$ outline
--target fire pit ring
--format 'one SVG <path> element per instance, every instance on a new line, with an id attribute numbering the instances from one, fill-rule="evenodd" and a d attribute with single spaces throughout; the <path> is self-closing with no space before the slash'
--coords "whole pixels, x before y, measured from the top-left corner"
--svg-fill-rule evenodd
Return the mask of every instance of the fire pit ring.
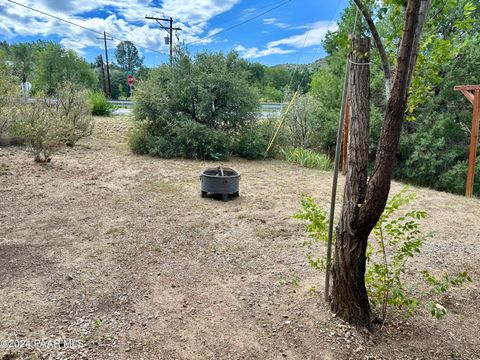
<path id="1" fill-rule="evenodd" d="M 201 194 L 202 198 L 208 197 L 219 198 L 225 201 L 235 198 L 239 196 L 239 187 L 240 173 L 230 168 L 216 167 L 218 168 L 209 168 L 202 172 L 200 176 L 201 184 Z"/>

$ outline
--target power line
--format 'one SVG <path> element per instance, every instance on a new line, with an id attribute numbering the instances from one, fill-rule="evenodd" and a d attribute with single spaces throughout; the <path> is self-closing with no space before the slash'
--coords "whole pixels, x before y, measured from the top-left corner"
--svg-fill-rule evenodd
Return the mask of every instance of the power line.
<path id="1" fill-rule="evenodd" d="M 301 52 L 305 49 L 307 39 L 312 29 L 309 29 L 305 34 L 303 42 L 297 61 L 293 70 L 291 73 L 289 83 L 285 89 L 285 93 L 284 98 L 282 104 L 285 103 L 288 96 L 293 82 L 293 78 L 296 73 L 297 72 L 300 60 L 303 57 Z M 297 88 L 289 104 L 289 108 L 291 106 L 293 101 L 296 97 L 299 92 L 299 90 L 304 81 L 306 77 L 307 64 L 305 66 L 300 74 L 301 74 L 300 82 L 298 83 Z M 334 12 L 330 21 L 329 22 L 329 26 L 333 22 L 340 5 L 339 1 Z M 316 47 L 311 61 L 312 63 L 318 51 L 318 47 Z M 272 137 L 272 141 L 276 135 L 275 134 Z M 280 128 L 281 124 L 279 127 Z"/>
<path id="2" fill-rule="evenodd" d="M 336 14 L 340 6 L 340 2 L 338 2 L 337 6 L 334 12 L 330 21 L 329 20 L 329 25 L 331 25 L 334 20 Z M 306 66 L 303 70 L 303 75 L 297 89 L 301 86 L 306 77 L 307 73 L 306 72 Z M 313 62 L 318 52 L 319 47 L 317 46 L 315 49 L 312 57 L 310 63 L 314 63 Z M 304 48 L 305 46 L 305 42 L 303 46 Z M 309 33 L 311 31 L 310 29 Z"/>
<path id="3" fill-rule="evenodd" d="M 245 10 L 254 10 L 247 14 L 245 15 L 249 16 L 247 15 L 252 15 L 259 12 L 261 10 L 272 7 L 284 2 L 286 0 L 281 0 L 279 1 L 271 2 L 268 4 L 258 8 L 250 9 L 246 9 L 242 12 L 245 12 Z M 215 26 L 218 28 L 220 28 L 224 26 L 224 25 L 228 25 L 232 23 L 232 21 L 225 21 Z M 240 18 L 244 18 L 244 16 L 240 16 Z"/>
<path id="4" fill-rule="evenodd" d="M 313 29 L 309 29 L 305 34 L 304 40 L 296 63 L 291 75 L 290 81 L 285 91 L 284 99 L 282 104 L 285 103 L 292 85 L 294 76 L 297 73 L 300 61 L 302 57 L 302 52 L 306 45 L 306 42 L 310 33 Z M 307 72 L 307 66 L 305 66 L 301 72 L 301 79 L 298 84 L 296 90 L 298 91 L 306 78 Z M 330 26 L 333 21 L 341 3 L 339 1 L 334 11 L 332 17 L 328 23 Z M 313 62 L 319 49 L 317 45 L 314 51 L 314 53 L 310 62 Z"/>
<path id="5" fill-rule="evenodd" d="M 103 36 L 105 32 L 98 31 L 68 20 L 40 10 L 34 8 L 21 3 L 17 2 L 13 0 L 6 0 L 12 3 L 28 9 L 30 10 L 55 19 L 83 29 Z M 143 46 L 136 44 L 134 44 L 138 47 L 151 52 L 155 52 L 161 54 L 166 55 L 166 53 Z M 111 34 L 107 32 L 107 34 L 113 39 L 119 41 L 127 41 L 127 40 L 115 37 Z"/>
<path id="6" fill-rule="evenodd" d="M 292 1 L 293 0 L 287 0 L 285 1 L 284 1 L 278 5 L 255 16 L 247 19 L 241 22 L 231 26 L 223 30 L 218 32 L 210 37 L 214 36 L 218 36 L 218 35 L 226 32 L 254 20 L 266 14 L 283 6 Z"/>
<path id="7" fill-rule="evenodd" d="M 224 33 L 238 27 L 256 19 L 283 6 L 292 1 L 293 0 L 285 0 L 287 1 L 283 1 L 279 4 L 257 15 L 247 19 L 239 23 L 233 25 L 227 28 L 208 36 L 189 44 L 195 44 L 201 42 L 205 40 Z"/>
<path id="8" fill-rule="evenodd" d="M 170 49 L 169 55 L 170 65 L 174 64 L 173 63 L 173 30 L 177 31 L 181 31 L 182 29 L 178 27 L 173 27 L 173 19 L 172 17 L 166 18 L 161 18 L 149 16 L 145 16 L 145 19 L 154 20 L 159 24 L 161 28 L 165 30 L 169 35 L 168 39 L 169 41 L 169 51 Z M 170 26 L 166 27 L 165 27 L 160 21 L 168 21 Z"/>

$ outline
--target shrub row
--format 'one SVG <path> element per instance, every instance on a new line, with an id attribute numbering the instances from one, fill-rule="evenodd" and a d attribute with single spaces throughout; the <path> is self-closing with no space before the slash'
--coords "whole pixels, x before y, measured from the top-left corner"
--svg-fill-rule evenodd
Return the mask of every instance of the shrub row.
<path id="1" fill-rule="evenodd" d="M 171 128 L 165 135 L 159 136 L 152 135 L 150 128 L 151 124 L 147 121 L 138 123 L 130 133 L 129 138 L 129 145 L 135 153 L 167 158 L 180 157 L 207 160 L 226 160 L 232 155 L 237 155 L 249 159 L 260 159 L 266 156 L 266 149 L 273 130 L 274 120 L 266 120 L 249 127 L 242 132 L 235 135 L 229 135 L 220 130 L 212 129 L 202 124 L 192 121 L 181 122 Z"/>

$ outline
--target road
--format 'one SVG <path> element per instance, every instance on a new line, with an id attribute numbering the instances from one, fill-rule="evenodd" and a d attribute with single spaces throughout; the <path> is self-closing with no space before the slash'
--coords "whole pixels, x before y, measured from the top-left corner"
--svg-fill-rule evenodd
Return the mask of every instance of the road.
<path id="1" fill-rule="evenodd" d="M 278 116 L 282 109 L 282 104 L 280 103 L 261 103 L 261 107 L 260 111 L 261 117 Z M 134 104 L 132 101 L 118 100 L 109 100 L 110 103 L 120 107 L 115 109 L 112 114 L 115 115 L 126 115 L 131 113 L 133 109 L 132 109 Z"/>

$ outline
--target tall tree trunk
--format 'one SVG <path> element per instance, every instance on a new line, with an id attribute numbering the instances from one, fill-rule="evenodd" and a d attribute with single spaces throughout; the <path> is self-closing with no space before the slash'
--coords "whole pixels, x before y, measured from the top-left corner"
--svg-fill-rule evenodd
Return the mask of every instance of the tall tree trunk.
<path id="1" fill-rule="evenodd" d="M 355 225 L 358 220 L 358 210 L 365 198 L 367 187 L 368 150 L 370 107 L 370 70 L 369 63 L 370 37 L 354 41 L 353 51 L 351 55 L 350 85 L 351 121 L 350 119 L 346 182 L 344 193 L 344 198 L 339 225 L 337 229 L 334 260 L 332 270 L 333 285 L 331 306 L 333 311 L 347 321 L 364 325 L 370 324 L 370 308 L 364 279 L 366 262 L 365 253 L 367 244 L 368 234 L 359 232 Z"/>
<path id="2" fill-rule="evenodd" d="M 359 0 L 353 0 L 356 5 L 361 12 L 368 26 L 376 47 L 379 53 L 382 62 L 382 66 L 384 73 L 385 90 L 387 102 L 390 97 L 391 93 L 391 72 L 389 60 L 377 29 L 369 12 L 366 6 Z"/>
<path id="3" fill-rule="evenodd" d="M 370 321 L 370 308 L 364 282 L 365 268 L 365 253 L 368 237 L 385 208 L 390 188 L 393 165 L 407 106 L 407 91 L 415 64 L 422 28 L 424 24 L 419 15 L 421 2 L 431 0 L 408 0 L 403 34 L 398 55 L 395 79 L 390 98 L 389 98 L 377 150 L 373 172 L 367 184 L 366 175 L 366 164 L 368 153 L 368 121 L 365 125 L 361 112 L 365 112 L 368 120 L 369 109 L 365 107 L 366 100 L 362 100 L 357 97 L 370 97 L 367 89 L 353 93 L 354 89 L 358 89 L 363 85 L 356 83 L 352 84 L 352 119 L 350 127 L 350 141 L 348 158 L 349 166 L 347 173 L 343 206 L 336 238 L 334 263 L 332 269 L 333 284 L 331 298 L 331 307 L 340 317 L 353 324 L 368 325 Z M 357 81 L 358 72 L 363 71 L 355 68 L 353 80 Z M 359 65 L 365 69 L 368 66 Z"/>
<path id="4" fill-rule="evenodd" d="M 420 7 L 421 1 L 417 0 L 408 0 L 404 30 L 398 56 L 395 80 L 387 107 L 376 153 L 375 163 L 372 174 L 368 183 L 367 193 L 365 201 L 359 209 L 359 220 L 357 225 L 364 232 L 370 233 L 384 210 L 387 201 L 390 188 L 393 167 L 400 137 L 402 125 L 407 107 L 407 93 L 416 58 L 411 54 L 419 50 L 413 46 L 419 46 L 419 41 L 415 38 L 421 35 L 423 29 L 416 28 L 424 24 L 419 22 Z"/>

